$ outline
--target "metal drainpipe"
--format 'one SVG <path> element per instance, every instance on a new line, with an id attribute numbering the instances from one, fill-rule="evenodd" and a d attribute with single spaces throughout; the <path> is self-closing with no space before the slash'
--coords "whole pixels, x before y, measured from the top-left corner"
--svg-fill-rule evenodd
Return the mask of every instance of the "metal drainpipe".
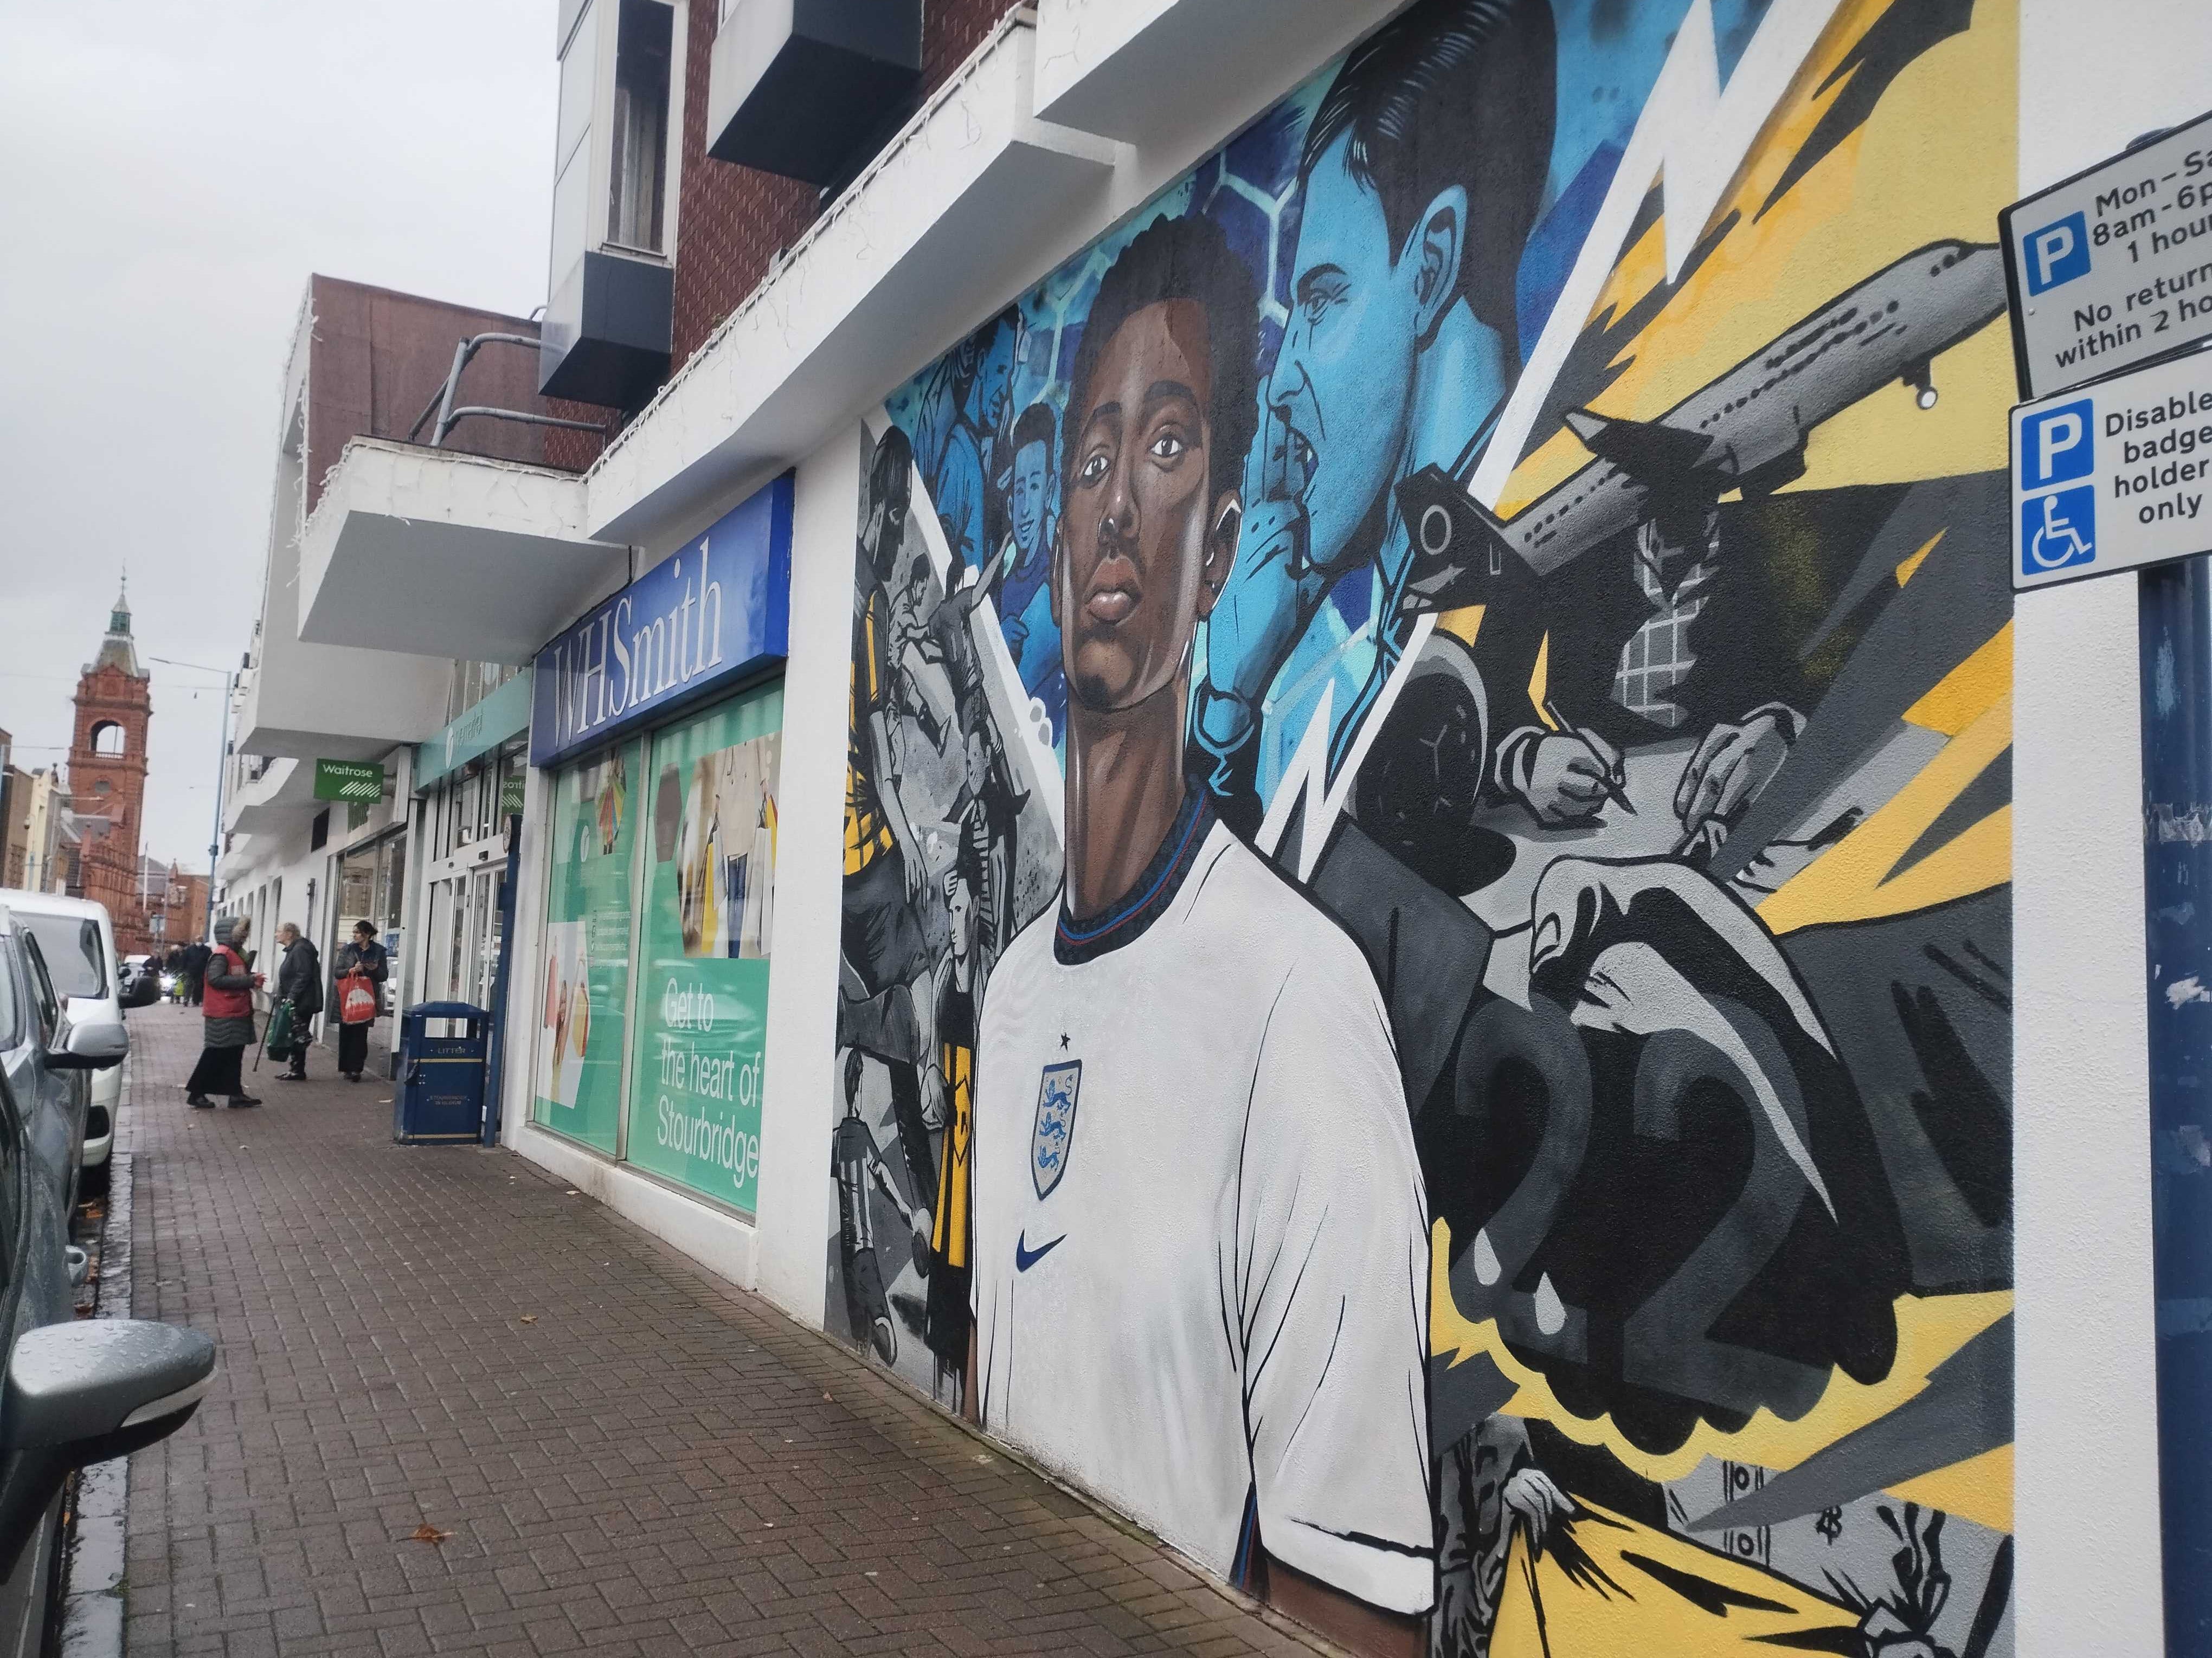
<path id="1" fill-rule="evenodd" d="M 2212 1655 L 2212 559 L 2200 556 L 2142 571 L 2138 578 L 2153 1236 L 2166 1650 L 2179 1658 Z"/>

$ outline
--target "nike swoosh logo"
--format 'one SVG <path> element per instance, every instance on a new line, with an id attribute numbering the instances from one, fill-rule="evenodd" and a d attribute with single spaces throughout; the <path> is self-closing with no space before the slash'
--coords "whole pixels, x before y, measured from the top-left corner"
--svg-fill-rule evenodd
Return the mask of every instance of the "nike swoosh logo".
<path id="1" fill-rule="evenodd" d="M 1017 1272 L 1026 1272 L 1066 1238 L 1065 1234 L 1044 1243 L 1033 1251 L 1026 1248 L 1025 1230 L 1018 1240 L 1016 1256 Z"/>

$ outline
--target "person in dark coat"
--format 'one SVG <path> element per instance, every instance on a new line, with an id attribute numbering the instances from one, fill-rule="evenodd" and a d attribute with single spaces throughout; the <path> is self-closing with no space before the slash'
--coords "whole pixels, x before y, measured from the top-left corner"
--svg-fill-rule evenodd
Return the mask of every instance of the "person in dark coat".
<path id="1" fill-rule="evenodd" d="M 278 1000 L 290 1002 L 293 1016 L 292 1037 L 289 1054 L 291 1068 L 278 1074 L 278 1080 L 307 1080 L 306 1063 L 310 1023 L 324 1006 L 322 969 L 318 951 L 293 923 L 280 924 L 276 937 L 284 953 L 279 966 L 276 994 Z"/>
<path id="2" fill-rule="evenodd" d="M 388 978 L 388 951 L 377 939 L 374 924 L 364 919 L 356 923 L 351 941 L 343 947 L 337 960 L 337 975 L 341 978 L 356 973 L 367 977 L 376 988 L 380 1012 L 381 988 Z M 366 1062 L 368 1035 L 372 1022 L 339 1023 L 338 1067 L 349 1083 L 358 1084 Z"/>
<path id="3" fill-rule="evenodd" d="M 202 1005 L 204 987 L 204 980 L 213 952 L 209 943 L 195 939 L 184 951 L 183 973 L 185 987 L 185 998 L 191 1005 Z"/>
<path id="4" fill-rule="evenodd" d="M 252 971 L 242 952 L 251 921 L 241 916 L 217 932 L 222 942 L 207 954 L 204 975 L 204 1050 L 187 1083 L 188 1102 L 194 1108 L 213 1108 L 213 1093 L 224 1093 L 234 1108 L 258 1106 L 262 1102 L 244 1093 L 241 1074 L 242 1053 L 255 1039 L 252 992 L 263 983 L 263 975 Z"/>

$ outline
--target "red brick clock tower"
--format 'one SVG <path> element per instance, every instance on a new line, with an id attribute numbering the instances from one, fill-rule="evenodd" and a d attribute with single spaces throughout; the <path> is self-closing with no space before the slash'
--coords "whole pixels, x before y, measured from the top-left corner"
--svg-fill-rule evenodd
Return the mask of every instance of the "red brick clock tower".
<path id="1" fill-rule="evenodd" d="M 75 732 L 69 762 L 69 783 L 75 812 L 107 818 L 110 827 L 88 846 L 83 858 L 83 895 L 106 903 L 112 919 L 118 954 L 140 953 L 152 949 L 138 888 L 139 852 L 147 765 L 146 740 L 151 710 L 149 677 L 136 658 L 126 591 L 119 592 L 96 659 L 83 669 L 75 698 Z"/>

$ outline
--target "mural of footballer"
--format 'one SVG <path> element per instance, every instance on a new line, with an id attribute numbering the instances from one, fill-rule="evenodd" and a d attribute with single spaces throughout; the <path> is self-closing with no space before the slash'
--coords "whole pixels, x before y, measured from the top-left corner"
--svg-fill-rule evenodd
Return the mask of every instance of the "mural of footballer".
<path id="1" fill-rule="evenodd" d="M 982 999 L 974 1115 L 972 1411 L 986 1428 L 1074 1476 L 1187 1552 L 1359 1650 L 1419 1652 L 1435 1585 L 1425 1388 L 1430 1221 L 1383 1004 L 1362 955 L 1334 920 L 1221 825 L 1184 763 L 1194 636 L 1231 574 L 1243 513 L 1239 483 L 1256 417 L 1255 285 L 1218 228 L 1200 218 L 1159 219 L 1134 237 L 1102 279 L 1072 370 L 1050 592 L 1068 686 L 1062 900 L 1012 939 Z"/>

